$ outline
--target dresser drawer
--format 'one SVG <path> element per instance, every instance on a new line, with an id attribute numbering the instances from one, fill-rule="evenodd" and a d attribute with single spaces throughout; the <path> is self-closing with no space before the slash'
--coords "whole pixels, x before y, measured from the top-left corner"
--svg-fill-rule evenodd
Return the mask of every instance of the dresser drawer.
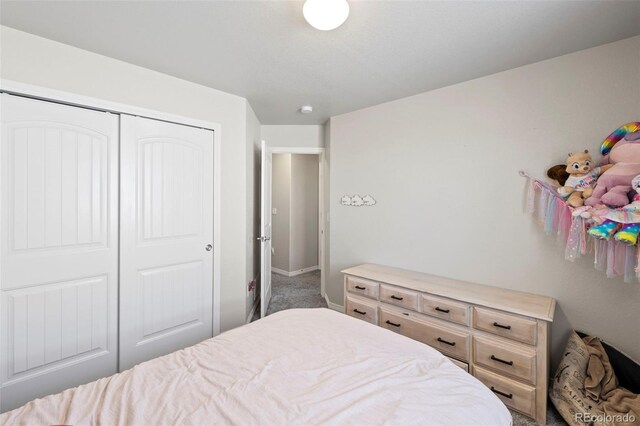
<path id="1" fill-rule="evenodd" d="M 473 359 L 474 363 L 503 374 L 506 374 L 515 378 L 520 379 L 532 384 L 536 384 L 536 351 L 523 345 L 506 344 L 492 339 L 474 336 L 473 339 Z"/>
<path id="2" fill-rule="evenodd" d="M 403 307 L 412 310 L 417 311 L 418 307 L 419 293 L 409 290 L 382 284 L 380 290 L 380 300 L 387 303 Z"/>
<path id="3" fill-rule="evenodd" d="M 532 345 L 536 345 L 536 321 L 531 319 L 478 307 L 474 307 L 473 320 L 473 328 L 522 342 Z"/>
<path id="4" fill-rule="evenodd" d="M 351 297 L 347 296 L 346 303 L 346 313 L 351 316 L 357 318 L 361 319 L 377 326 L 378 321 L 377 306 L 373 303 L 369 303 L 363 300 L 361 300 Z"/>
<path id="5" fill-rule="evenodd" d="M 377 299 L 379 295 L 379 284 L 376 282 L 356 277 L 350 276 L 346 276 L 347 284 L 347 291 L 352 293 L 361 295 L 375 299 Z"/>
<path id="6" fill-rule="evenodd" d="M 448 299 L 426 294 L 421 295 L 422 305 L 422 313 L 450 321 L 458 324 L 467 325 L 469 324 L 469 305 Z"/>
<path id="7" fill-rule="evenodd" d="M 474 367 L 473 375 L 479 380 L 493 391 L 506 406 L 529 416 L 534 416 L 535 408 L 535 388 L 530 386 L 525 385 L 493 373 L 478 367 Z"/>
<path id="8" fill-rule="evenodd" d="M 437 349 L 443 353 L 464 360 L 468 360 L 469 338 L 469 334 L 465 332 L 438 326 L 427 322 L 414 316 L 407 316 L 400 313 L 390 311 L 381 307 L 379 324 L 383 327 L 408 337 L 426 344 Z"/>
<path id="9" fill-rule="evenodd" d="M 469 372 L 469 365 L 466 363 L 453 358 L 447 357 L 453 364 L 463 369 L 464 371 Z"/>

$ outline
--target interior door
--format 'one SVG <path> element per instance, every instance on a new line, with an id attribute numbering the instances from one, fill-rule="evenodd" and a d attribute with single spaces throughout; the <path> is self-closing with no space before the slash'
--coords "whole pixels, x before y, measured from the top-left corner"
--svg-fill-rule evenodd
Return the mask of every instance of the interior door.
<path id="1" fill-rule="evenodd" d="M 213 131 L 137 117 L 123 115 L 121 119 L 121 203 L 120 342 L 120 371 L 141 362 L 194 344 L 213 336 Z"/>
<path id="2" fill-rule="evenodd" d="M 271 250 L 272 244 L 271 240 L 272 232 L 272 214 L 271 210 L 272 194 L 272 155 L 269 151 L 264 140 L 261 143 L 261 223 L 261 235 L 259 238 L 261 242 L 261 276 L 260 280 L 261 286 L 260 292 L 261 296 L 261 318 L 265 316 L 271 299 L 271 263 L 272 259 Z"/>
<path id="3" fill-rule="evenodd" d="M 0 310 L 0 409 L 5 412 L 32 399 L 73 387 L 115 373 L 117 368 L 118 205 L 118 115 L 3 94 L 1 98 L 1 188 L 0 233 L 1 237 Z"/>

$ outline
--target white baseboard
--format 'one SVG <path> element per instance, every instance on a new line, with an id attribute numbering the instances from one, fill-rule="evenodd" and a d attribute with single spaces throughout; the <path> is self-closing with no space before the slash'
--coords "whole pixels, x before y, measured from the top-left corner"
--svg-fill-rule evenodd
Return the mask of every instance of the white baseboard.
<path id="1" fill-rule="evenodd" d="M 325 299 L 329 308 L 338 312 L 343 313 L 345 312 L 345 309 L 343 305 L 338 304 L 331 302 L 326 293 L 325 294 Z"/>
<path id="2" fill-rule="evenodd" d="M 246 324 L 250 323 L 257 308 L 259 304 L 260 300 L 260 298 L 257 298 L 254 302 L 249 314 L 245 322 L 245 324 Z"/>
<path id="3" fill-rule="evenodd" d="M 315 271 L 320 269 L 319 265 L 316 265 L 311 267 L 305 268 L 298 270 L 289 272 L 278 268 L 272 267 L 271 270 L 273 273 L 277 273 L 277 274 L 289 277 L 293 277 L 299 275 L 309 272 Z"/>
<path id="4" fill-rule="evenodd" d="M 271 269 L 272 273 L 275 273 L 280 275 L 289 276 L 289 272 L 278 268 L 272 267 Z"/>

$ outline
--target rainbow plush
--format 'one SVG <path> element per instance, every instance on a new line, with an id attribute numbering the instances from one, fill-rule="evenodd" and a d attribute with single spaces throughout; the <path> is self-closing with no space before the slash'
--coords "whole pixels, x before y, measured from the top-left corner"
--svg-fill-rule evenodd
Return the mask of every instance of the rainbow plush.
<path id="1" fill-rule="evenodd" d="M 608 136 L 603 142 L 600 149 L 602 155 L 606 155 L 610 152 L 614 145 L 628 133 L 632 133 L 640 130 L 640 122 L 631 122 L 620 127 Z"/>

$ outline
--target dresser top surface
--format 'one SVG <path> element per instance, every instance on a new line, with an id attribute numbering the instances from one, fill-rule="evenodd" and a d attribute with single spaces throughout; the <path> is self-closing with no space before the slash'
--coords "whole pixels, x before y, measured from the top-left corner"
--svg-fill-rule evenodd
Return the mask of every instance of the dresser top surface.
<path id="1" fill-rule="evenodd" d="M 556 302 L 554 298 L 497 287 L 467 282 L 433 275 L 374 264 L 364 264 L 343 270 L 342 273 L 367 279 L 378 282 L 394 285 L 487 307 L 515 313 L 547 321 L 552 321 L 554 316 Z"/>

